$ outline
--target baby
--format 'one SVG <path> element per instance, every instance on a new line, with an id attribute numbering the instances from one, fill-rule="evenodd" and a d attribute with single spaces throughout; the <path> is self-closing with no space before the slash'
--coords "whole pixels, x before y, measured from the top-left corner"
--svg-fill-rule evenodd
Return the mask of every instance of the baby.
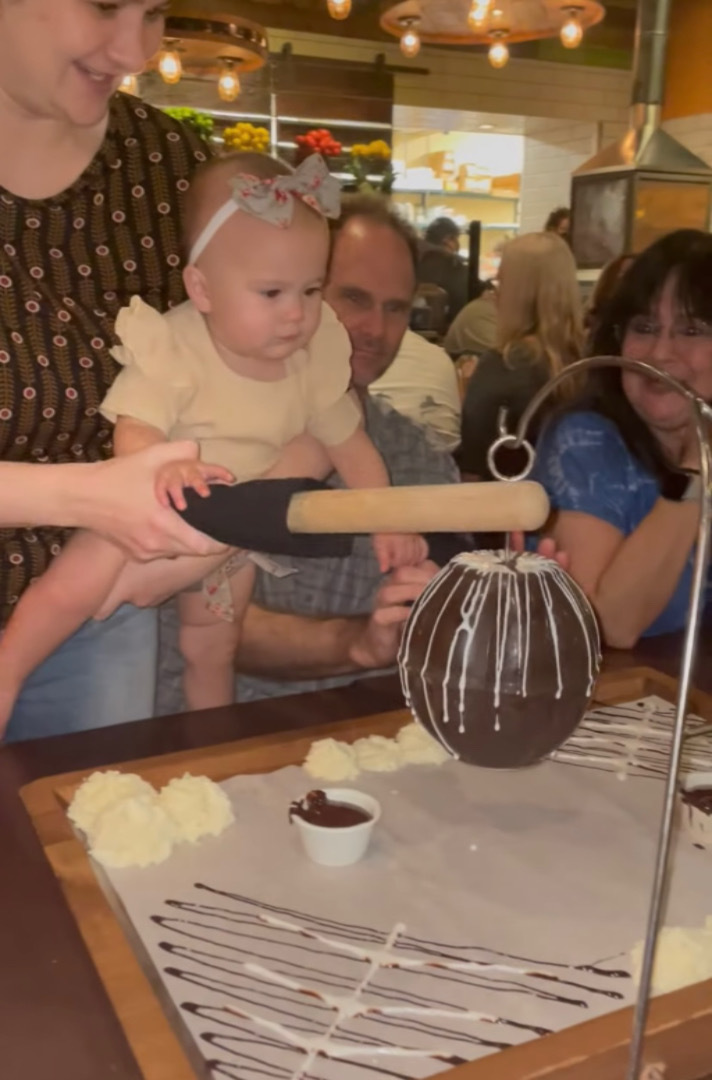
<path id="1" fill-rule="evenodd" d="M 121 456 L 170 439 L 194 439 L 200 444 L 201 460 L 168 465 L 157 476 L 157 496 L 163 505 L 185 509 L 184 487 L 209 497 L 209 483 L 306 475 L 322 478 L 335 468 L 348 487 L 381 487 L 390 484 L 384 463 L 363 429 L 360 408 L 349 387 L 351 346 L 348 335 L 321 297 L 330 249 L 326 216 L 339 216 L 339 186 L 318 156 L 309 157 L 296 171 L 267 155 L 241 152 L 210 162 L 195 177 L 186 206 L 187 267 L 183 273 L 189 301 L 163 315 L 136 297 L 117 317 L 116 330 L 122 344 L 113 351 L 123 368 L 101 406 L 104 416 L 115 422 L 114 451 Z M 26 676 L 120 589 L 129 564 L 117 547 L 94 533 L 77 533 L 39 581 L 24 594 L 0 642 L 0 736 Z M 233 662 L 254 581 L 254 557 L 242 551 L 202 587 L 179 594 L 180 644 L 184 662 L 184 692 L 189 709 L 226 705 L 234 700 Z M 381 571 L 422 560 L 428 552 L 422 537 L 385 534 L 373 540 Z"/>

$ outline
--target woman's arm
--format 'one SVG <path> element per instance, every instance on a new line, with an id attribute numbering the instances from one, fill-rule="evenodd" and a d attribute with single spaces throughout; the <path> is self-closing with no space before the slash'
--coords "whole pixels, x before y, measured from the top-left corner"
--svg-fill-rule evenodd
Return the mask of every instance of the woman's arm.
<path id="1" fill-rule="evenodd" d="M 660 498 L 655 480 L 632 454 L 613 421 L 594 412 L 571 412 L 546 427 L 537 446 L 537 467 L 533 476 L 545 485 L 556 513 L 551 532 L 558 545 L 570 555 L 570 573 L 588 595 L 599 617 L 604 641 L 614 648 L 631 648 L 671 602 L 694 545 L 699 514 L 695 502 L 676 502 Z"/>
<path id="2" fill-rule="evenodd" d="M 0 527 L 9 528 L 52 526 L 91 529 L 113 541 L 131 557 L 142 560 L 179 555 L 209 555 L 224 551 L 223 547 L 190 527 L 175 513 L 160 506 L 155 498 L 155 478 L 157 470 L 169 462 L 198 458 L 198 447 L 192 442 L 176 442 L 155 446 L 127 457 L 89 464 L 50 465 L 0 462 Z"/>
<path id="3" fill-rule="evenodd" d="M 608 522 L 586 513 L 566 510 L 559 512 L 552 533 L 558 547 L 570 556 L 570 573 L 588 595 L 599 617 L 603 638 L 608 646 L 623 649 L 632 648 L 644 632 L 664 610 L 674 593 L 695 541 L 699 518 L 699 508 L 695 502 L 674 502 L 659 498 L 651 511 L 628 537 Z"/>

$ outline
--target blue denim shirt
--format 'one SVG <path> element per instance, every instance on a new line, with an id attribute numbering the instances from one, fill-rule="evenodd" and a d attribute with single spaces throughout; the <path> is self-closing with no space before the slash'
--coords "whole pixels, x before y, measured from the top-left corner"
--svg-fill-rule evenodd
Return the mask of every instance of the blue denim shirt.
<path id="1" fill-rule="evenodd" d="M 614 423 L 596 412 L 572 412 L 552 422 L 542 433 L 538 441 L 536 465 L 532 476 L 546 488 L 553 509 L 585 513 L 611 524 L 625 536 L 630 535 L 651 511 L 659 495 L 659 483 L 630 452 Z M 691 554 L 668 605 L 643 634 L 647 637 L 680 630 L 685 624 L 692 578 L 693 553 Z"/>

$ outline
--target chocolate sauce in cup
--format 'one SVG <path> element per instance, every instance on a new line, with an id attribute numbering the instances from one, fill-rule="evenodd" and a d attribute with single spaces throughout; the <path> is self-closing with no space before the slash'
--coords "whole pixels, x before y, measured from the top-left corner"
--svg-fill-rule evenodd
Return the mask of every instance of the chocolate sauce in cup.
<path id="1" fill-rule="evenodd" d="M 380 805 L 373 797 L 353 789 L 328 789 L 311 791 L 302 798 L 291 803 L 289 810 L 289 821 L 297 827 L 306 854 L 314 862 L 327 866 L 344 866 L 353 864 L 363 857 L 368 847 L 374 827 L 380 816 Z"/>
<path id="2" fill-rule="evenodd" d="M 295 800 L 291 805 L 289 811 L 290 823 L 297 816 L 306 822 L 328 828 L 345 828 L 371 821 L 373 815 L 359 806 L 329 798 L 323 790 L 315 790 L 310 792 L 300 800 Z"/>

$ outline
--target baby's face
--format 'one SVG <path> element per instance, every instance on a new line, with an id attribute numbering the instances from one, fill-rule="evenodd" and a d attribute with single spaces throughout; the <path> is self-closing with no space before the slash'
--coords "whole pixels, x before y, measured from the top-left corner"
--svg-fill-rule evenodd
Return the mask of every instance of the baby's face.
<path id="1" fill-rule="evenodd" d="M 319 326 L 324 279 L 327 265 L 329 241 L 327 223 L 307 208 L 297 205 L 292 223 L 284 229 L 239 212 L 230 219 L 210 244 L 200 262 L 205 281 L 209 308 L 206 312 L 212 332 L 226 348 L 239 355 L 266 362 L 282 361 L 309 342 Z"/>

